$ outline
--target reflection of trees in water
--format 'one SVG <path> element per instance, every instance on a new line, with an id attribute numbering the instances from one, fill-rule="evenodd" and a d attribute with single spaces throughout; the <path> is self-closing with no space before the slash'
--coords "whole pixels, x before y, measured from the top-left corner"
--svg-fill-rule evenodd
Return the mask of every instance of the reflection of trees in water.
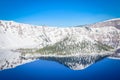
<path id="1" fill-rule="evenodd" d="M 56 61 L 56 62 L 59 62 L 60 64 L 63 64 L 65 66 L 69 67 L 69 68 L 72 68 L 72 67 L 77 67 L 77 66 L 79 67 L 79 65 L 82 65 L 83 67 L 86 67 L 91 64 L 94 63 L 104 58 L 107 57 L 106 55 L 105 56 L 97 55 L 95 56 L 88 55 L 88 56 L 72 56 L 72 57 L 42 57 L 40 59 L 43 59 L 44 60 Z M 79 64 L 79 65 L 78 65 Z"/>

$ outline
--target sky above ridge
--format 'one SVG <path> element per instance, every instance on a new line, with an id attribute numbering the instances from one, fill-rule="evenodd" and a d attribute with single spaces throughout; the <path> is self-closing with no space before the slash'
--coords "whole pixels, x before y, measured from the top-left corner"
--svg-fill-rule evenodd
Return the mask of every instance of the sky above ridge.
<path id="1" fill-rule="evenodd" d="M 13 20 L 19 22 L 31 24 L 38 25 L 58 26 L 64 26 L 62 27 L 70 26 L 74 26 L 78 25 L 89 24 L 98 22 L 103 21 L 109 19 L 116 18 L 120 18 L 120 7 L 119 9 L 120 0 L 0 0 L 0 19 L 3 20 Z"/>

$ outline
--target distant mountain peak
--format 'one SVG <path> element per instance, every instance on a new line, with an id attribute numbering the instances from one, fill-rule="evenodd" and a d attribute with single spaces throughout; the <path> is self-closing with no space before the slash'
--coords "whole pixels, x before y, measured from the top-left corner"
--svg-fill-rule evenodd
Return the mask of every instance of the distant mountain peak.
<path id="1" fill-rule="evenodd" d="M 103 27 L 115 27 L 119 29 L 120 29 L 120 18 L 114 18 L 116 19 L 111 19 L 104 21 L 93 24 L 88 25 L 88 27 L 100 28 Z"/>
<path id="2" fill-rule="evenodd" d="M 112 18 L 114 19 L 105 20 L 108 21 L 120 21 L 120 18 Z"/>

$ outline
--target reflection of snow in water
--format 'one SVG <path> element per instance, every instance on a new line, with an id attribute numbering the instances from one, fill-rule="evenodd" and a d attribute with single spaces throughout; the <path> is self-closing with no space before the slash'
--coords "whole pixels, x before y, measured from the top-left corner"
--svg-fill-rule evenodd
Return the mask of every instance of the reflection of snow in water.
<path id="1" fill-rule="evenodd" d="M 18 65 L 26 63 L 32 61 L 29 59 L 25 60 L 21 58 L 21 53 L 15 52 L 10 51 L 12 50 L 7 50 L 3 49 L 5 50 L 1 49 L 0 50 L 0 68 L 1 70 L 4 69 L 12 68 L 18 66 Z"/>
<path id="2" fill-rule="evenodd" d="M 68 55 L 43 55 L 35 53 L 33 54 L 23 54 L 20 52 L 2 49 L 0 51 L 0 68 L 1 70 L 15 67 L 22 64 L 33 61 L 38 59 L 42 59 L 46 60 L 55 61 L 60 63 L 74 70 L 80 70 L 85 68 L 98 61 L 106 57 L 111 56 L 112 53 L 108 52 L 104 53 L 98 53 L 100 54 L 94 53 L 88 54 L 84 54 Z M 119 58 L 118 53 L 117 55 L 115 54 L 113 55 L 112 56 L 112 58 L 115 58 L 116 56 L 116 59 Z"/>

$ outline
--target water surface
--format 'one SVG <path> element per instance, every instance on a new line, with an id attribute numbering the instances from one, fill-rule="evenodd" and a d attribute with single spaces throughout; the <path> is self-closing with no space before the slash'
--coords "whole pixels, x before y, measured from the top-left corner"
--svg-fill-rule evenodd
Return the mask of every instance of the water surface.
<path id="1" fill-rule="evenodd" d="M 120 80 L 120 60 L 116 60 L 105 58 L 107 59 L 104 59 L 100 61 L 99 61 L 91 66 L 83 70 L 81 70 L 75 71 L 68 68 L 63 65 L 60 64 L 56 62 L 44 60 L 39 60 L 29 63 L 22 65 L 12 69 L 8 69 L 6 70 L 0 71 L 0 80 Z"/>

